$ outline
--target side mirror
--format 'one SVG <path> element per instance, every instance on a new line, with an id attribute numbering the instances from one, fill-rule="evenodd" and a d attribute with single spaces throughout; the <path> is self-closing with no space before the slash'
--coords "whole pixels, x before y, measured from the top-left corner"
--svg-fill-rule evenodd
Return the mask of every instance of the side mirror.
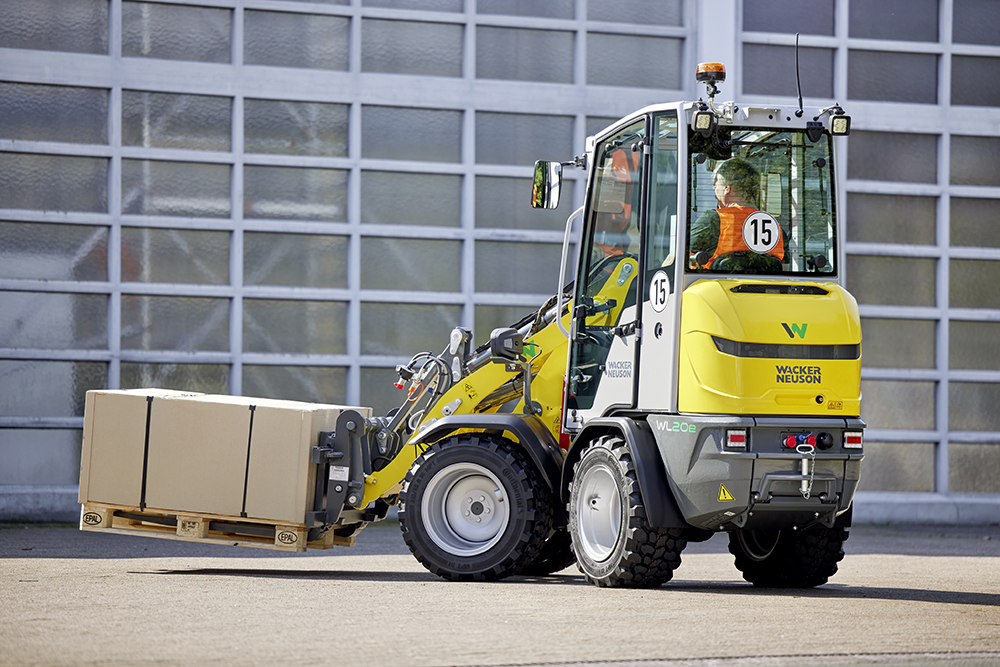
<path id="1" fill-rule="evenodd" d="M 555 209 L 559 203 L 562 174 L 562 166 L 559 162 L 537 161 L 535 164 L 531 204 L 533 208 Z"/>
<path id="2" fill-rule="evenodd" d="M 492 331 L 490 338 L 490 348 L 492 360 L 498 363 L 518 362 L 523 355 L 523 336 L 516 330 L 512 328 L 497 328 Z"/>

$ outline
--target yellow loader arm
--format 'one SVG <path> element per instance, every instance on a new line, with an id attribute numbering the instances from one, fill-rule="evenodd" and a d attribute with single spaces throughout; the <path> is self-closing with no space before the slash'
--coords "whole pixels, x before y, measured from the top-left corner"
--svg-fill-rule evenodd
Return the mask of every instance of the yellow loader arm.
<path id="1" fill-rule="evenodd" d="M 394 494 L 414 461 L 427 446 L 420 439 L 425 429 L 444 416 L 477 413 L 494 413 L 516 400 L 512 412 L 521 413 L 524 407 L 521 374 L 511 373 L 503 363 L 485 363 L 469 371 L 443 394 L 426 407 L 415 430 L 395 457 L 382 469 L 366 478 L 363 506 L 379 498 Z M 524 349 L 531 368 L 531 400 L 540 406 L 539 418 L 556 440 L 560 441 L 568 341 L 555 317 L 554 296 L 536 314 L 534 328 L 541 322 L 537 332 L 529 329 L 524 341 Z M 616 305 L 607 310 L 588 317 L 588 325 L 609 326 L 617 322 L 633 280 L 620 285 L 617 281 L 609 280 L 594 298 L 594 303 L 601 304 L 614 300 Z M 565 307 L 561 319 L 562 327 L 568 331 L 574 306 L 570 301 Z M 624 256 L 617 265 L 631 264 L 633 279 L 637 272 L 636 259 Z M 413 390 L 415 378 L 411 382 L 411 396 L 416 399 Z M 618 268 L 610 274 L 618 275 Z"/>

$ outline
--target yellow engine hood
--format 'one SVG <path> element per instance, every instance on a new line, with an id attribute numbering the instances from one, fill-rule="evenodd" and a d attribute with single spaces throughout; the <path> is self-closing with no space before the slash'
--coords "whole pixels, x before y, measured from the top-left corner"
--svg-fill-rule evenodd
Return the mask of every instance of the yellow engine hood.
<path id="1" fill-rule="evenodd" d="M 793 282 L 783 283 L 748 280 L 705 280 L 696 282 L 683 292 L 680 339 L 678 404 L 681 412 L 716 414 L 773 414 L 857 416 L 860 408 L 860 320 L 855 298 L 834 283 Z"/>

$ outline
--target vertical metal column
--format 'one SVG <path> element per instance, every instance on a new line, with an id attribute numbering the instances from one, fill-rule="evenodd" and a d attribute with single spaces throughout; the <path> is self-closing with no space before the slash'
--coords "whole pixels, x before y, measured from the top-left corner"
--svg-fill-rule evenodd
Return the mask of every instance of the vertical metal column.
<path id="1" fill-rule="evenodd" d="M 243 61 L 244 35 L 244 8 L 238 3 L 233 13 L 232 50 L 233 78 L 235 85 L 231 114 L 231 152 L 233 159 L 231 169 L 231 198 L 230 281 L 233 291 L 230 307 L 229 336 L 231 360 L 229 382 L 230 394 L 243 395 L 243 327 L 244 233 L 243 214 L 244 184 L 244 84 Z"/>

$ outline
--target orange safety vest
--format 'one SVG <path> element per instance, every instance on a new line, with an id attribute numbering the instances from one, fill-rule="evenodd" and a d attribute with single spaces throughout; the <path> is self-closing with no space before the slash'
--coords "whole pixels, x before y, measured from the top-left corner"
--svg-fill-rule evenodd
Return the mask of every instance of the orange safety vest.
<path id="1" fill-rule="evenodd" d="M 753 213 L 757 212 L 757 209 L 741 206 L 732 206 L 720 209 L 715 209 L 720 218 L 720 232 L 716 251 L 709 260 L 705 263 L 704 267 L 708 267 L 718 257 L 725 254 L 736 252 L 753 252 L 745 242 L 743 236 L 743 225 L 747 218 Z M 777 241 L 773 248 L 767 253 L 782 261 L 784 256 L 783 240 L 780 230 Z"/>

